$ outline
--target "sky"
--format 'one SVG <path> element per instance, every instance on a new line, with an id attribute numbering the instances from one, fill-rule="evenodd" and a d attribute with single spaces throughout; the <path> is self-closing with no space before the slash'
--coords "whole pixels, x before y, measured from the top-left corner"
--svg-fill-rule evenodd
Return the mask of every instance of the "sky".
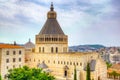
<path id="1" fill-rule="evenodd" d="M 15 41 L 19 44 L 24 44 L 29 41 L 29 37 L 34 44 L 35 42 L 35 35 L 37 35 L 40 31 L 44 24 L 47 18 L 47 13 L 50 9 L 49 10 L 52 1 L 54 5 L 54 9 L 57 13 L 57 19 L 62 29 L 66 35 L 68 35 L 69 42 L 69 46 L 77 45 L 92 44 L 101 44 L 107 46 L 120 46 L 120 0 L 0 0 L 0 42 L 7 43 L 12 43 Z"/>

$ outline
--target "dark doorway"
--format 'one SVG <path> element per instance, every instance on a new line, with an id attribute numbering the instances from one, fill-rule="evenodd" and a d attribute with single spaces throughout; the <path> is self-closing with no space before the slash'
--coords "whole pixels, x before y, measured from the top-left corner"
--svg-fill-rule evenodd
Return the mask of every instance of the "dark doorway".
<path id="1" fill-rule="evenodd" d="M 67 75 L 67 71 L 65 69 L 64 74 L 65 78 Z"/>
<path id="2" fill-rule="evenodd" d="M 99 75 L 98 80 L 100 80 L 100 76 Z"/>

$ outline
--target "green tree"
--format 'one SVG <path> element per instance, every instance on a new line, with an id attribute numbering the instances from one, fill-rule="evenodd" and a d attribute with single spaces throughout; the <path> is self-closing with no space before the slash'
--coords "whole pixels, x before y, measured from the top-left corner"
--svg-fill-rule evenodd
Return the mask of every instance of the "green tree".
<path id="1" fill-rule="evenodd" d="M 91 76 L 90 71 L 90 65 L 91 64 L 87 63 L 87 67 L 86 76 L 86 80 L 91 80 L 90 74 Z"/>
<path id="2" fill-rule="evenodd" d="M 30 68 L 26 66 L 22 67 L 24 68 L 17 68 L 9 70 L 9 72 L 8 76 L 7 76 L 9 80 L 55 80 L 55 78 L 48 73 L 47 73 L 43 71 L 41 70 L 43 69 Z"/>
<path id="3" fill-rule="evenodd" d="M 74 80 L 77 80 L 77 75 L 76 71 L 76 67 L 75 65 L 74 72 Z"/>
<path id="4" fill-rule="evenodd" d="M 1 74 L 0 76 L 0 80 L 2 80 Z"/>
<path id="5" fill-rule="evenodd" d="M 106 62 L 107 68 L 107 69 L 111 67 L 113 65 L 110 63 Z"/>
<path id="6" fill-rule="evenodd" d="M 110 75 L 112 75 L 115 80 L 116 76 L 119 76 L 120 74 L 119 74 L 115 71 L 111 72 Z"/>

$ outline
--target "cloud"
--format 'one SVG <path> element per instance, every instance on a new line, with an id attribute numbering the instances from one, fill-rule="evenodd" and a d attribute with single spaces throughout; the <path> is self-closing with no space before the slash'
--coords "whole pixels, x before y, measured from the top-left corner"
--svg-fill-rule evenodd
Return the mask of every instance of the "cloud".
<path id="1" fill-rule="evenodd" d="M 7 40 L 9 32 L 13 32 L 10 34 L 14 36 L 12 37 L 11 35 L 9 38 L 11 41 L 15 39 L 15 40 L 19 40 L 19 42 L 25 42 L 26 38 L 32 37 L 33 39 L 36 34 L 37 34 L 44 24 L 45 20 L 47 19 L 46 15 L 49 10 L 50 3 L 53 2 L 55 7 L 55 11 L 57 12 L 57 18 L 64 32 L 69 35 L 69 41 L 70 39 L 69 45 L 83 44 L 88 43 L 102 43 L 106 45 L 119 45 L 117 39 L 119 39 L 119 31 L 120 11 L 119 12 L 120 7 L 118 3 L 119 3 L 119 0 L 114 1 L 112 0 L 68 0 L 62 1 L 64 0 L 55 0 L 57 1 L 51 0 L 0 0 L 0 37 L 1 35 L 3 39 L 0 40 L 0 42 L 2 41 L 9 42 L 9 40 Z M 21 41 L 16 38 L 16 32 L 19 37 L 22 38 L 24 37 L 25 38 Z M 116 42 L 117 43 L 112 44 L 113 39 L 113 37 Z M 102 39 L 98 36 L 100 35 L 104 37 Z"/>

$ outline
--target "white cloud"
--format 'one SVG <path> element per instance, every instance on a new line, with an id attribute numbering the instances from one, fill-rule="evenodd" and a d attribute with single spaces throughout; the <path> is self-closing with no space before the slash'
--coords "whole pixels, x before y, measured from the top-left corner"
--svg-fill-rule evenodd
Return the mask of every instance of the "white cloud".
<path id="1" fill-rule="evenodd" d="M 41 28 L 44 23 L 45 19 L 47 18 L 46 15 L 49 10 L 49 6 L 52 1 L 55 5 L 55 11 L 57 11 L 58 15 L 58 20 L 61 26 L 64 30 L 63 31 L 70 36 L 70 45 L 78 44 L 82 43 L 97 42 L 99 41 L 98 38 L 100 34 L 107 34 L 103 37 L 107 40 L 106 36 L 108 35 L 106 32 L 110 33 L 112 31 L 110 30 L 115 30 L 117 33 L 116 29 L 117 29 L 119 24 L 118 22 L 119 20 L 113 17 L 115 16 L 111 15 L 117 12 L 117 9 L 113 9 L 115 8 L 110 4 L 109 3 L 110 0 L 81 0 L 83 1 L 75 0 L 64 0 L 66 1 L 60 0 L 55 0 L 57 1 L 49 0 L 36 0 L 40 3 L 39 4 L 34 2 L 35 1 L 23 0 L 10 0 L 6 1 L 6 2 L 2 0 L 2 2 L 0 2 L 0 34 L 1 32 L 4 36 L 6 33 L 8 29 L 8 32 L 13 32 L 12 34 L 18 33 L 17 34 L 18 36 L 19 34 L 21 38 L 23 37 L 27 38 L 30 36 L 34 37 L 33 36 L 40 30 L 36 30 Z M 111 34 L 114 39 L 116 35 L 117 34 Z M 96 28 L 101 31 L 96 31 L 96 29 L 94 28 Z M 82 5 L 84 5 L 85 6 L 80 5 L 83 3 L 87 3 Z M 19 32 L 23 32 L 21 36 Z M 110 19 L 111 17 L 112 21 L 108 19 Z M 59 5 L 64 5 L 64 7 L 62 6 Z M 39 23 L 41 26 L 38 26 Z M 34 27 L 33 25 L 35 25 L 35 29 Z M 108 29 L 111 28 L 113 29 Z M 34 29 L 34 33 L 33 31 Z M 1 33 L 0 35 L 1 37 Z"/>
<path id="2" fill-rule="evenodd" d="M 0 11 L 0 16 L 2 16 L 2 17 L 10 19 L 16 21 L 17 18 L 16 17 L 17 14 L 19 14 L 23 16 L 27 17 L 31 20 L 29 21 L 36 22 L 41 22 L 39 21 L 43 19 L 40 19 L 44 17 L 41 15 L 45 15 L 41 12 L 46 12 L 47 8 L 39 5 L 37 5 L 33 3 L 22 1 L 18 3 L 16 2 L 19 0 L 12 0 L 11 2 L 7 2 L 3 4 L 2 5 Z"/>

